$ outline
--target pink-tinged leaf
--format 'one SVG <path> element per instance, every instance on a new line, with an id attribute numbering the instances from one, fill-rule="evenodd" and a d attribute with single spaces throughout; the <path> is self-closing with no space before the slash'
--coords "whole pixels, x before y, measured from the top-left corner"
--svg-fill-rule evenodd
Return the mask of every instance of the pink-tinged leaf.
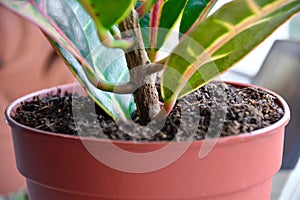
<path id="1" fill-rule="evenodd" d="M 54 47 L 64 59 L 72 73 L 76 76 L 79 81 L 87 90 L 92 99 L 110 115 L 114 118 L 129 118 L 134 104 L 132 95 L 119 95 L 103 91 L 96 89 L 90 81 L 92 79 L 107 87 L 120 82 L 124 83 L 128 81 L 128 71 L 123 50 L 106 48 L 102 44 L 98 38 L 96 26 L 92 19 L 76 0 L 42 0 L 38 1 L 30 0 L 1 0 L 0 3 L 37 24 L 46 34 Z M 121 80 L 120 77 L 126 77 Z M 114 107 L 118 107 L 117 111 Z"/>
<path id="2" fill-rule="evenodd" d="M 156 56 L 157 38 L 159 22 L 161 13 L 161 9 L 163 2 L 163 0 L 158 0 L 154 5 L 152 9 L 151 8 L 150 19 L 150 30 L 149 28 L 150 34 L 150 49 L 149 56 L 151 61 L 154 61 Z"/>
<path id="3" fill-rule="evenodd" d="M 147 14 L 150 9 L 151 11 L 152 6 L 158 1 L 156 0 L 146 0 L 148 1 L 144 1 L 141 5 L 138 6 L 136 10 L 140 18 L 141 18 Z"/>
<path id="4" fill-rule="evenodd" d="M 190 30 L 187 35 L 183 36 L 180 42 L 168 58 L 162 79 L 161 86 L 162 95 L 165 102 L 165 110 L 170 111 L 171 107 L 177 99 L 197 89 L 219 75 L 223 73 L 231 67 L 259 44 L 277 28 L 284 22 L 296 13 L 300 11 L 300 0 L 266 0 L 262 1 L 254 0 L 235 0 L 225 5 L 209 17 Z"/>

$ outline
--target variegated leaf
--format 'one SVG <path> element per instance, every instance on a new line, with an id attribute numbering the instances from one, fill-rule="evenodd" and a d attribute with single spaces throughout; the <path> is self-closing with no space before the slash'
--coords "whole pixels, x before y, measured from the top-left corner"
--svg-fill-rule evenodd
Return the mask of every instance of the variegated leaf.
<path id="1" fill-rule="evenodd" d="M 87 62 L 91 70 L 98 79 L 111 83 L 123 82 L 129 80 L 129 75 L 124 54 L 122 50 L 118 49 L 112 49 L 104 47 L 99 40 L 97 34 L 96 26 L 91 18 L 76 0 L 62 0 L 58 1 L 50 0 L 1 0 L 1 3 L 16 12 L 28 18 L 39 26 L 51 38 L 53 45 L 65 59 L 71 71 L 86 88 L 88 93 L 95 101 L 100 106 L 109 114 L 114 118 L 129 118 L 134 106 L 132 95 L 119 95 L 99 90 L 94 87 L 89 81 L 86 76 L 86 71 L 82 68 L 81 63 Z M 122 81 L 119 77 L 123 77 Z"/>
<path id="2" fill-rule="evenodd" d="M 280 25 L 300 10 L 300 0 L 266 0 L 262 1 L 258 0 L 235 0 L 225 5 L 215 13 L 201 23 L 188 33 L 188 35 L 184 36 L 178 45 L 168 59 L 167 66 L 164 72 L 161 84 L 162 95 L 166 103 L 165 108 L 169 111 L 176 99 L 183 96 L 200 87 L 213 78 L 219 75 L 227 70 L 260 43 Z"/>
<path id="3" fill-rule="evenodd" d="M 208 14 L 211 9 L 215 4 L 218 1 L 216 0 L 188 0 L 185 6 L 182 16 L 180 24 L 179 32 L 182 33 L 182 34 L 187 32 L 195 22 L 200 23 L 206 18 Z"/>
<path id="4" fill-rule="evenodd" d="M 88 10 L 98 27 L 102 27 L 108 30 L 111 29 L 114 24 L 117 24 L 121 22 L 130 12 L 132 7 L 136 4 L 136 0 L 78 0 L 83 6 L 87 10 Z"/>

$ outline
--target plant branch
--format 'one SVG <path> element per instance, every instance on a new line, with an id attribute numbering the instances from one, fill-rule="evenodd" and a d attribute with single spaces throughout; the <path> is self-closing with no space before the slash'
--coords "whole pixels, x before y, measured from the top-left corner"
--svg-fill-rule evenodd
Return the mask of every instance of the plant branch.
<path id="1" fill-rule="evenodd" d="M 98 89 L 102 90 L 103 91 L 111 92 L 119 94 L 132 94 L 135 90 L 135 84 L 129 81 L 129 82 L 121 84 L 115 84 L 109 83 L 103 80 L 100 80 L 97 76 L 93 70 L 86 65 L 82 63 L 81 64 L 86 76 L 91 84 L 93 85 Z M 75 75 L 76 77 L 76 72 Z"/>
<path id="2" fill-rule="evenodd" d="M 156 63 L 153 63 L 149 64 L 146 70 L 146 74 L 149 75 L 159 72 L 163 70 L 165 65 L 163 64 Z"/>
<path id="3" fill-rule="evenodd" d="M 150 61 L 145 50 L 141 32 L 136 11 L 132 8 L 132 13 L 119 25 L 120 29 L 126 37 L 136 38 L 135 45 L 125 53 L 126 56 L 127 64 L 130 70 L 130 81 L 135 84 L 137 88 L 134 93 L 134 96 L 138 111 L 139 120 L 142 125 L 144 125 L 151 121 L 151 118 L 159 112 L 160 106 L 158 94 L 155 83 L 155 76 L 151 75 L 146 75 L 142 73 L 145 70 L 138 70 L 145 68 L 146 70 L 150 63 Z"/>

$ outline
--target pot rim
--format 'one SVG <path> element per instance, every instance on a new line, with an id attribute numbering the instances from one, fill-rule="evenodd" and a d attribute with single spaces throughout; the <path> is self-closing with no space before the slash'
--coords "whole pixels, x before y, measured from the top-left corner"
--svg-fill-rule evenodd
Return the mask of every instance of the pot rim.
<path id="1" fill-rule="evenodd" d="M 7 124 L 12 127 L 22 129 L 29 132 L 36 133 L 41 133 L 48 136 L 54 137 L 58 137 L 63 139 L 78 140 L 90 141 L 95 142 L 95 141 L 105 143 L 109 142 L 118 145 L 138 145 L 155 146 L 159 145 L 163 146 L 171 142 L 181 144 L 187 143 L 191 143 L 191 141 L 150 141 L 152 142 L 144 141 L 133 141 L 117 140 L 103 139 L 94 137 L 84 136 L 75 136 L 59 133 L 52 133 L 54 132 L 40 130 L 26 126 L 16 121 L 11 117 L 11 114 L 15 108 L 22 102 L 36 96 L 47 93 L 50 94 L 54 91 L 71 87 L 75 85 L 81 85 L 75 82 L 76 83 L 71 83 L 48 88 L 36 91 L 28 94 L 16 99 L 9 104 L 6 109 L 4 117 Z M 217 139 L 218 140 L 216 145 L 229 145 L 235 143 L 245 142 L 250 140 L 254 140 L 258 139 L 262 137 L 266 137 L 273 134 L 278 127 L 287 125 L 290 118 L 290 111 L 289 107 L 287 103 L 281 96 L 274 92 L 261 86 L 257 86 L 252 84 L 236 82 L 232 81 L 222 81 L 226 83 L 233 85 L 237 87 L 246 87 L 250 86 L 255 88 L 259 88 L 263 90 L 268 92 L 273 95 L 277 98 L 279 103 L 282 107 L 284 111 L 284 115 L 280 120 L 275 123 L 263 128 L 250 132 L 242 133 L 237 135 L 233 135 L 229 136 L 202 140 L 193 140 L 192 143 L 203 143 L 204 141 L 213 140 Z"/>

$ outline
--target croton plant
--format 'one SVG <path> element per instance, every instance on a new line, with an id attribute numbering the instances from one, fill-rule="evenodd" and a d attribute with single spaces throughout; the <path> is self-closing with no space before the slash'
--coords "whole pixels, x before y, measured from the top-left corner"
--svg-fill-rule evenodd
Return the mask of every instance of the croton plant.
<path id="1" fill-rule="evenodd" d="M 2 4 L 17 13 L 27 18 L 39 26 L 53 46 L 64 59 L 71 71 L 85 88 L 93 100 L 114 119 L 129 119 L 133 112 L 137 111 L 141 122 L 145 124 L 154 118 L 164 117 L 170 113 L 177 99 L 182 97 L 199 88 L 209 81 L 227 70 L 260 43 L 279 26 L 300 10 L 300 0 L 234 0 L 217 9 L 213 9 L 218 0 L 55 0 L 0 0 Z M 160 77 L 159 82 L 163 103 L 160 103 L 156 87 L 157 77 Z M 166 41 L 176 44 L 174 48 L 170 50 L 163 49 Z M 166 51 L 167 57 L 157 56 L 160 50 Z"/>

